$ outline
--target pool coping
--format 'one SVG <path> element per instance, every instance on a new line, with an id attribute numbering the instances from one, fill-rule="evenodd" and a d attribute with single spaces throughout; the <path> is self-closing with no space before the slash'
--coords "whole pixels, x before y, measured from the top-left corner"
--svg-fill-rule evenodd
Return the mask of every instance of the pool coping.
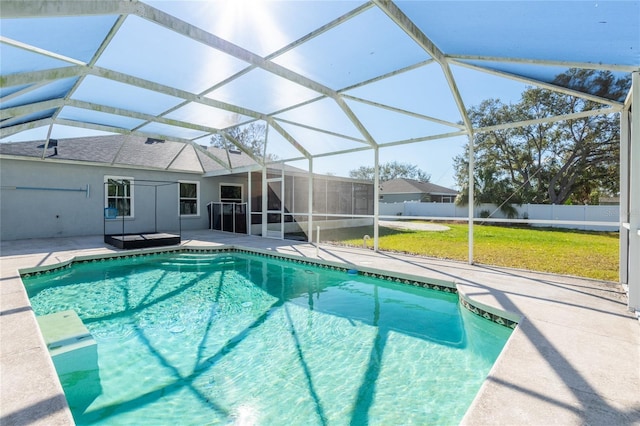
<path id="1" fill-rule="evenodd" d="M 456 281 L 449 282 L 444 280 L 397 272 L 387 273 L 377 268 L 366 267 L 326 260 L 322 261 L 265 250 L 233 245 L 224 245 L 205 248 L 198 246 L 197 247 L 186 245 L 177 247 L 158 247 L 142 249 L 133 249 L 122 252 L 105 254 L 77 255 L 59 263 L 18 269 L 20 278 L 52 273 L 70 268 L 75 264 L 104 262 L 110 260 L 124 259 L 170 253 L 247 253 L 291 262 L 297 264 L 308 265 L 346 272 L 354 272 L 358 275 L 386 280 L 391 282 L 443 292 L 457 295 L 460 306 L 474 314 L 495 323 L 513 330 L 523 318 L 519 315 L 509 311 L 503 310 L 475 301 L 458 288 Z"/>
<path id="2" fill-rule="evenodd" d="M 454 282 L 460 294 L 489 309 L 498 308 L 513 312 L 522 317 L 461 422 L 466 425 L 511 424 L 533 425 L 544 424 L 639 424 L 640 412 L 636 397 L 640 392 L 640 370 L 636 367 L 640 354 L 640 329 L 637 316 L 626 309 L 626 294 L 621 284 L 609 282 L 431 258 L 337 246 L 315 245 L 310 243 L 278 240 L 206 230 L 184 231 L 182 247 L 242 247 L 306 259 L 332 260 L 342 264 L 357 264 L 362 271 L 373 264 L 385 270 L 404 271 Z M 122 251 L 104 245 L 101 236 L 88 236 L 0 242 L 0 369 L 0 423 L 40 425 L 68 425 L 74 423 L 17 270 L 26 267 L 68 261 L 71 256 L 89 256 L 93 253 L 108 256 Z"/>

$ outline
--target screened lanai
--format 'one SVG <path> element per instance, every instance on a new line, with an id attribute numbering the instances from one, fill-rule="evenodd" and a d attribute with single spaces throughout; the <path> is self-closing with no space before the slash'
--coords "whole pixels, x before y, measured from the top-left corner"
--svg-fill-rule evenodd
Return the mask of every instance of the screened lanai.
<path id="1" fill-rule="evenodd" d="M 472 158 L 476 136 L 491 131 L 614 113 L 620 120 L 620 281 L 629 287 L 629 309 L 640 308 L 640 199 L 640 115 L 634 105 L 640 105 L 640 3 L 633 1 L 500 2 L 374 1 L 21 1 L 3 0 L 1 6 L 1 113 L 0 134 L 2 142 L 42 140 L 42 160 L 47 157 L 50 141 L 65 137 L 114 133 L 181 142 L 211 159 L 221 166 L 209 176 L 264 171 L 262 185 L 268 185 L 266 169 L 286 164 L 308 171 L 344 175 L 349 166 L 365 165 L 374 167 L 374 245 L 377 250 L 380 190 L 377 168 L 389 151 L 408 161 L 424 158 L 432 162 L 434 177 L 448 174 L 436 168 L 451 148 L 469 143 L 468 158 Z M 594 103 L 594 108 L 561 116 L 500 122 L 485 127 L 473 125 L 467 110 L 483 100 L 520 92 L 531 85 Z M 607 71 L 617 78 L 631 77 L 632 84 L 625 96 L 607 97 L 589 86 L 559 85 L 555 77 L 572 69 Z M 202 147 L 214 136 L 253 159 L 256 165 L 235 167 L 228 155 L 217 156 Z M 256 123 L 266 127 L 265 146 L 259 155 L 234 135 Z M 473 224 L 480 220 L 474 210 L 473 161 L 469 161 L 468 262 L 473 263 Z M 307 234 L 313 235 L 313 218 L 309 216 Z M 310 201 L 313 193 L 312 179 L 308 179 Z"/>

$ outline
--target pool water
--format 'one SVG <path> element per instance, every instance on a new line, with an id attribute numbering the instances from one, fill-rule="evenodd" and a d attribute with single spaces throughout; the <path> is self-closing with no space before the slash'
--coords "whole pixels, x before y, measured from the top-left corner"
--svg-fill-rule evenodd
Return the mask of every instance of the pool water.
<path id="1" fill-rule="evenodd" d="M 81 264 L 54 273 L 23 279 L 37 316 L 74 309 L 97 342 L 97 370 L 68 372 L 59 376 L 77 424 L 142 425 L 176 424 L 185 425 L 223 424 L 260 425 L 325 425 L 458 424 L 512 331 L 459 307 L 457 295 L 358 275 L 242 253 L 173 253 Z"/>

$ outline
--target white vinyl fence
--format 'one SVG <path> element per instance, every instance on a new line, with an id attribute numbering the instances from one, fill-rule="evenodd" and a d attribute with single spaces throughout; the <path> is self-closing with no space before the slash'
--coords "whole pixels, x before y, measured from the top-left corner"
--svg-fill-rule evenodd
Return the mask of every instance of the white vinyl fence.
<path id="1" fill-rule="evenodd" d="M 514 205 L 518 213 L 518 217 L 508 221 L 506 217 L 494 204 L 482 204 L 474 208 L 474 217 L 479 219 L 483 216 L 482 212 L 488 212 L 490 216 L 489 222 L 493 219 L 512 222 L 529 223 L 533 226 L 556 227 L 600 231 L 617 231 L 619 227 L 619 205 L 559 205 L 525 204 L 520 206 Z M 453 203 L 438 203 L 405 202 L 401 203 L 379 203 L 379 216 L 384 216 L 384 220 L 408 218 L 427 218 L 437 220 L 466 219 L 468 215 L 468 206 L 457 206 Z M 566 223 L 545 223 L 545 221 L 560 221 Z M 602 222 L 611 222 L 610 227 Z"/>

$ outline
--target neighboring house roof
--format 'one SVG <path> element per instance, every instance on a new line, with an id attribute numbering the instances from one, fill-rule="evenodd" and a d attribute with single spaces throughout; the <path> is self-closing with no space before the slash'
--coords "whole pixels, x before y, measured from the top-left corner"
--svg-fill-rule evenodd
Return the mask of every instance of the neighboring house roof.
<path id="1" fill-rule="evenodd" d="M 151 168 L 172 171 L 182 171 L 200 173 L 224 170 L 224 166 L 211 157 L 215 156 L 224 164 L 231 162 L 231 168 L 255 166 L 256 162 L 246 154 L 232 151 L 227 155 L 224 149 L 202 146 L 195 146 L 183 143 L 128 135 L 110 135 L 106 136 L 60 139 L 51 143 L 45 152 L 45 140 L 36 141 L 9 143 L 0 143 L 0 154 L 4 156 L 12 156 L 36 158 L 42 158 L 44 152 L 44 159 L 110 164 L 114 166 Z"/>
<path id="2" fill-rule="evenodd" d="M 457 195 L 458 191 L 428 182 L 422 182 L 412 179 L 398 178 L 381 183 L 381 194 L 413 194 L 418 193 L 434 195 Z"/>

